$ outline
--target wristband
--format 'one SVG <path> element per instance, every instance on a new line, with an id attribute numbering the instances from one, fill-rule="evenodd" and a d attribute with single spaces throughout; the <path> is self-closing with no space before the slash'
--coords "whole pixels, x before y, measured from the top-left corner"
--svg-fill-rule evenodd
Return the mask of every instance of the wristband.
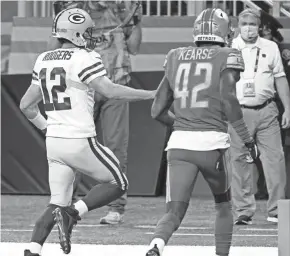
<path id="1" fill-rule="evenodd" d="M 243 118 L 239 120 L 232 123 L 231 124 L 233 128 L 234 128 L 236 132 L 245 144 L 251 142 L 253 140 L 245 123 L 243 119 Z"/>
<path id="2" fill-rule="evenodd" d="M 29 121 L 35 125 L 38 129 L 43 130 L 47 128 L 47 122 L 46 120 L 40 112 L 38 112 L 35 118 L 32 119 L 28 119 Z"/>

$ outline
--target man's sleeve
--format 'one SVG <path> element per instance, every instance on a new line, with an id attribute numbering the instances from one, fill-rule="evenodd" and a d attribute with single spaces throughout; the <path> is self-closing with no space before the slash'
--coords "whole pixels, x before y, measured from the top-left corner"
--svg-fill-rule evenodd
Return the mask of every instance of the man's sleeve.
<path id="1" fill-rule="evenodd" d="M 105 76 L 107 75 L 107 73 L 100 55 L 98 53 L 92 52 L 86 52 L 82 57 L 83 60 L 81 61 L 77 71 L 79 79 L 85 84 L 88 84 L 93 80 L 98 77 Z"/>
<path id="2" fill-rule="evenodd" d="M 277 78 L 285 76 L 284 68 L 283 65 L 282 61 L 281 54 L 278 47 L 276 43 L 273 43 L 273 51 L 274 57 L 272 66 L 273 70 L 273 74 L 275 78 Z"/>
<path id="3" fill-rule="evenodd" d="M 228 54 L 226 62 L 225 69 L 227 68 L 231 68 L 237 70 L 241 72 L 244 72 L 245 66 L 244 61 L 242 55 L 242 54 L 239 50 L 235 49 L 231 49 L 231 50 Z"/>

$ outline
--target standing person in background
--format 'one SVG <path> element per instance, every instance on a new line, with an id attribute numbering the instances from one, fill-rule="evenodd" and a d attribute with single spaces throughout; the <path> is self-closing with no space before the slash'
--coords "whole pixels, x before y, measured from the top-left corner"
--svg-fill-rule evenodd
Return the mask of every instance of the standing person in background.
<path id="1" fill-rule="evenodd" d="M 259 33 L 261 37 L 277 43 L 281 54 L 287 50 L 282 48 L 281 44 L 283 40 L 283 35 L 282 37 L 281 33 L 277 30 L 283 28 L 282 24 L 275 18 L 269 14 L 261 10 L 261 21 Z M 268 200 L 268 193 L 265 178 L 261 161 L 257 159 L 256 163 L 258 171 L 257 192 L 255 195 L 255 199 L 260 200 Z M 281 135 L 283 148 L 285 149 L 286 130 L 281 127 L 282 116 L 284 111 L 283 105 L 277 94 L 276 96 L 276 101 L 279 112 L 279 116 L 278 119 L 280 124 L 281 130 Z M 287 72 L 287 63 L 285 63 L 285 58 L 282 54 L 282 61 L 284 68 L 286 77 L 290 75 L 288 70 Z M 289 85 L 289 77 L 287 78 Z"/>
<path id="2" fill-rule="evenodd" d="M 135 15 L 134 20 L 134 26 L 123 28 L 119 28 L 110 33 L 105 28 L 111 26 L 117 26 L 123 19 L 127 17 L 128 13 L 132 8 L 136 1 L 87 1 L 85 8 L 96 22 L 96 28 L 99 28 L 94 36 L 99 38 L 99 42 L 94 50 L 99 52 L 102 58 L 110 80 L 128 87 L 130 82 L 131 65 L 130 54 L 136 55 L 141 44 L 142 36 L 141 22 L 142 12 L 141 4 Z M 95 124 L 101 119 L 103 138 L 103 142 L 105 146 L 112 150 L 119 160 L 123 172 L 127 173 L 127 161 L 129 134 L 129 104 L 126 102 L 122 102 L 114 100 L 109 100 L 99 95 L 100 100 L 95 106 Z M 118 224 L 123 222 L 123 216 L 125 211 L 125 207 L 127 203 L 127 196 L 125 193 L 122 197 L 109 204 L 109 211 L 107 215 L 99 220 L 101 224 Z"/>
<path id="3" fill-rule="evenodd" d="M 260 150 L 260 157 L 265 175 L 267 185 L 269 192 L 269 198 L 267 206 L 268 217 L 268 221 L 277 223 L 278 219 L 277 204 L 279 199 L 285 198 L 285 180 L 286 178 L 285 161 L 281 138 L 280 128 L 278 120 L 278 110 L 274 99 L 275 95 L 275 89 L 274 84 L 276 84 L 277 92 L 281 99 L 284 108 L 284 112 L 282 118 L 282 128 L 286 129 L 290 127 L 290 95 L 289 88 L 284 71 L 280 54 L 277 44 L 266 39 L 259 37 L 260 13 L 250 9 L 246 9 L 239 16 L 239 27 L 241 34 L 233 40 L 232 47 L 240 50 L 245 61 L 245 71 L 241 73 L 241 78 L 236 86 L 237 96 L 242 107 L 245 121 Z M 253 182 L 252 169 L 253 165 L 245 161 L 247 154 L 246 148 L 242 144 L 236 133 L 232 129 L 231 134 L 232 143 L 231 146 L 231 151 L 233 166 L 233 178 L 232 183 L 233 207 L 237 218 L 234 224 L 241 225 L 246 225 L 251 223 L 256 207 L 253 189 Z"/>

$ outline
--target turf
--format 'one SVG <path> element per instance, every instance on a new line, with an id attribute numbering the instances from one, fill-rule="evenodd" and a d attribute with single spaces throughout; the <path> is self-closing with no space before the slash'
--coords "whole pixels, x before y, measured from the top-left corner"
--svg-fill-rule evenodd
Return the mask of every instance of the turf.
<path id="1" fill-rule="evenodd" d="M 116 226 L 98 226 L 100 217 L 106 215 L 106 208 L 100 209 L 87 214 L 83 219 L 76 227 L 72 240 L 73 243 L 87 244 L 123 244 L 144 245 L 148 244 L 152 233 L 156 224 L 164 213 L 165 205 L 163 197 L 152 198 L 130 197 L 127 206 L 124 223 Z M 32 228 L 34 223 L 48 202 L 49 198 L 45 196 L 12 196 L 2 195 L 1 198 L 1 238 L 2 242 L 20 242 L 24 243 L 29 242 Z M 215 217 L 215 212 L 212 200 L 208 198 L 198 199 L 193 198 L 187 214 L 182 224 L 182 229 L 178 230 L 169 243 L 171 245 L 197 245 L 201 246 L 214 245 L 213 229 Z M 277 225 L 270 224 L 266 222 L 266 201 L 257 201 L 257 211 L 254 217 L 254 224 L 250 226 L 243 226 L 235 227 L 234 231 L 233 246 L 266 246 L 277 247 Z M 57 243 L 58 239 L 57 232 L 52 232 L 48 239 L 48 242 Z"/>

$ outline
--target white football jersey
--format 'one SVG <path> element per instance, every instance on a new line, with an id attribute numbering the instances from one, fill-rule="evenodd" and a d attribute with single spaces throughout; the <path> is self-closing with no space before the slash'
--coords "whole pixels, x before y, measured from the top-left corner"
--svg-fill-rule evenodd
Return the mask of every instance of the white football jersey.
<path id="1" fill-rule="evenodd" d="M 107 74 L 101 58 L 99 54 L 93 51 L 91 52 L 84 49 L 77 48 L 61 49 L 45 52 L 38 56 L 34 68 L 32 78 L 32 83 L 39 85 L 42 91 L 44 107 L 47 115 L 47 132 L 46 136 L 65 138 L 86 138 L 96 136 L 95 127 L 93 116 L 94 98 L 94 90 L 87 86 L 94 79 Z"/>

